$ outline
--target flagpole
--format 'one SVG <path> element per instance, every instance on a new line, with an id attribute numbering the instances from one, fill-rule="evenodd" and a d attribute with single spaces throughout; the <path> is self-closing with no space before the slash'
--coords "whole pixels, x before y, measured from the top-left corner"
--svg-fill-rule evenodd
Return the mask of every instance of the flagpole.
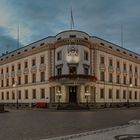
<path id="1" fill-rule="evenodd" d="M 71 7 L 70 21 L 70 29 L 72 30 L 74 27 L 74 21 L 72 9 Z"/>

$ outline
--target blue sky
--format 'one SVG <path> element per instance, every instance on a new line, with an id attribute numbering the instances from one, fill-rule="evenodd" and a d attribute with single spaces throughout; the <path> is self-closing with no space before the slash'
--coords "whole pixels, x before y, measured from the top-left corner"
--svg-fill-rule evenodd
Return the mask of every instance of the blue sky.
<path id="1" fill-rule="evenodd" d="M 62 31 L 70 29 L 70 11 L 72 6 L 73 11 L 75 30 L 81 30 L 86 32 L 92 36 L 97 36 L 104 39 L 119 45 L 121 44 L 121 25 L 123 25 L 123 29 L 124 47 L 140 54 L 140 0 L 0 0 L 0 54 L 6 51 L 6 50 L 11 51 L 17 49 L 17 29 L 19 23 L 20 35 L 20 47 L 41 39 L 48 36 L 53 36 Z"/>

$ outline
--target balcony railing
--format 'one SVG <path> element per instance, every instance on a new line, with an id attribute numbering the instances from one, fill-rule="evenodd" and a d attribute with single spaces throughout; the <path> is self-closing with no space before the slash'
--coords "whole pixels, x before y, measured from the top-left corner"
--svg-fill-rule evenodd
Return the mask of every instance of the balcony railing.
<path id="1" fill-rule="evenodd" d="M 64 81 L 71 80 L 84 80 L 91 81 L 95 82 L 97 79 L 95 76 L 91 75 L 77 74 L 64 74 L 66 75 L 61 75 L 53 76 L 49 78 L 49 81 L 55 81 L 60 80 Z"/>
<path id="2" fill-rule="evenodd" d="M 17 75 L 21 75 L 22 73 L 23 72 L 19 69 L 18 71 L 17 69 Z"/>
<path id="3" fill-rule="evenodd" d="M 105 70 L 105 64 L 100 64 L 100 70 Z"/>
<path id="4" fill-rule="evenodd" d="M 108 70 L 109 72 L 113 72 L 114 71 L 113 66 L 108 66 Z"/>
<path id="5" fill-rule="evenodd" d="M 24 74 L 28 74 L 29 72 L 29 68 L 24 68 Z"/>
<path id="6" fill-rule="evenodd" d="M 3 79 L 4 78 L 4 74 L 0 74 L 0 79 Z"/>
<path id="7" fill-rule="evenodd" d="M 11 77 L 15 77 L 15 72 L 13 70 L 11 73 Z"/>
<path id="8" fill-rule="evenodd" d="M 36 72 L 37 70 L 37 66 L 32 66 L 31 68 L 31 72 Z"/>
<path id="9" fill-rule="evenodd" d="M 40 64 L 39 69 L 41 71 L 45 71 L 46 69 L 46 65 L 44 64 Z"/>
<path id="10" fill-rule="evenodd" d="M 120 68 L 116 68 L 116 73 L 120 74 L 121 73 L 121 69 Z"/>

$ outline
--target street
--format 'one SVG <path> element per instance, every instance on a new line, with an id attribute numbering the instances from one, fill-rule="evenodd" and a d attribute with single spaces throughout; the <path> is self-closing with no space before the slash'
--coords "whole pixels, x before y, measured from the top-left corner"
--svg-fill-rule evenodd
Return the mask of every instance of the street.
<path id="1" fill-rule="evenodd" d="M 106 128 L 124 124 L 131 120 L 140 120 L 140 109 L 134 109 L 130 108 L 132 109 L 115 110 L 111 110 L 89 111 L 63 111 L 41 110 L 12 110 L 11 109 L 9 113 L 1 113 L 0 116 L 0 140 L 36 140 L 65 135 L 69 135 L 71 134 L 89 131 Z"/>

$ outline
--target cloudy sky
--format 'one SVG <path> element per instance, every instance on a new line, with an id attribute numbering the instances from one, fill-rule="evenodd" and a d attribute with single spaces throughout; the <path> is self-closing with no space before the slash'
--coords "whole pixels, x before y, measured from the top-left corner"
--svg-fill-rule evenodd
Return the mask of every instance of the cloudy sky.
<path id="1" fill-rule="evenodd" d="M 6 51 L 6 50 L 11 51 L 17 49 L 17 29 L 19 23 L 20 37 L 20 47 L 28 44 L 43 38 L 49 36 L 55 35 L 61 31 L 70 29 L 70 11 L 72 6 L 73 11 L 74 21 L 74 29 L 81 30 L 86 32 L 92 36 L 97 36 L 104 39 L 119 45 L 121 45 L 121 25 L 123 25 L 123 47 L 127 48 L 140 54 L 140 0 L 0 0 L 0 54 Z"/>

